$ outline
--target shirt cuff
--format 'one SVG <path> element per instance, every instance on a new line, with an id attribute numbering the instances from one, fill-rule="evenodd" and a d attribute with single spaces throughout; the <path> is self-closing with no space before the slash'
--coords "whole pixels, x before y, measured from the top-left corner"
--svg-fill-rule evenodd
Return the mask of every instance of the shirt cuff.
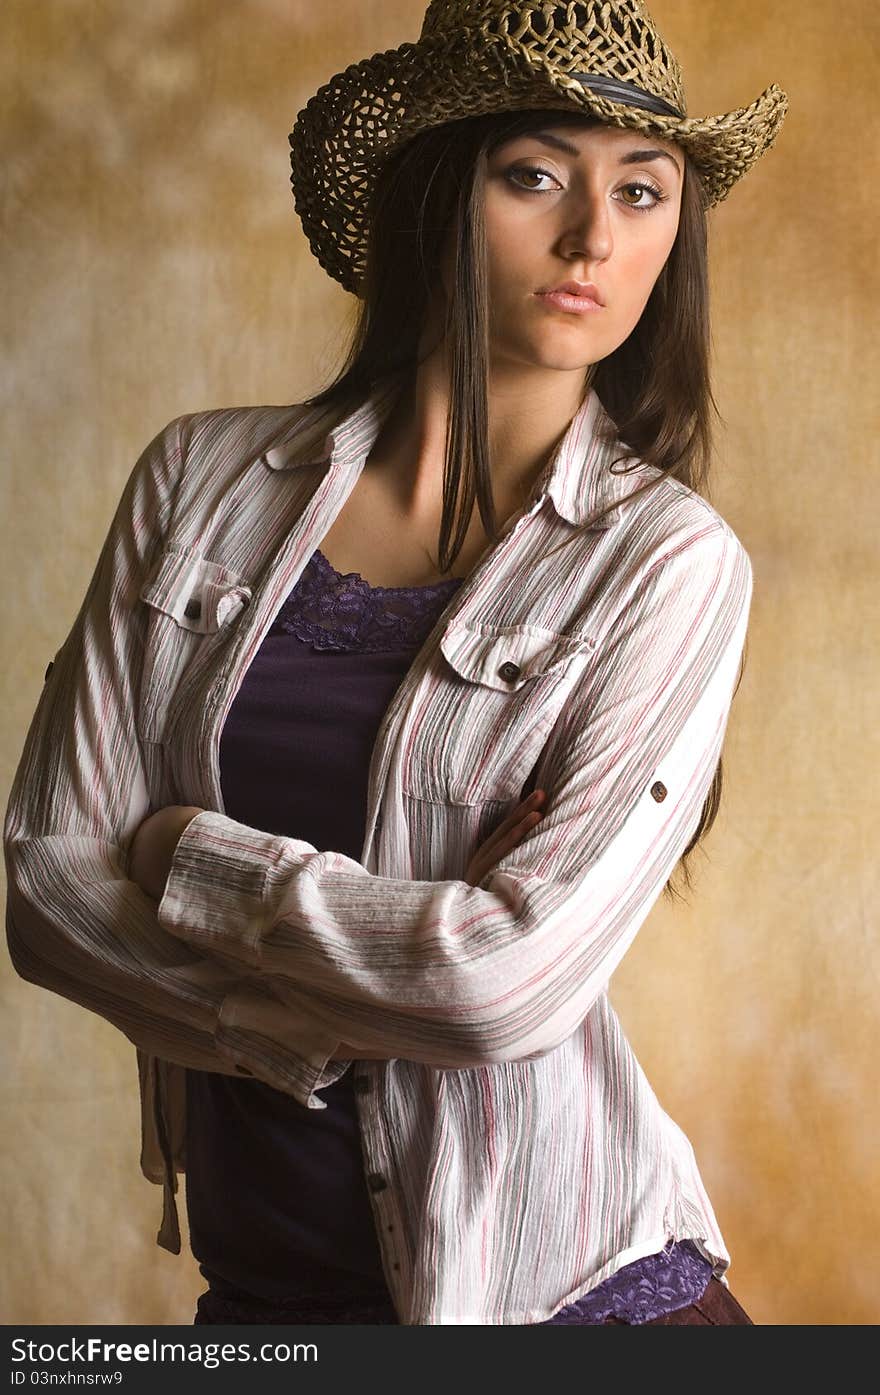
<path id="1" fill-rule="evenodd" d="M 166 885 L 156 913 L 158 922 L 167 931 L 195 947 L 228 955 L 250 967 L 259 967 L 262 935 L 270 926 L 274 907 L 266 889 L 270 871 L 283 861 L 287 870 L 317 851 L 308 841 L 288 838 L 258 830 L 212 810 L 204 810 L 189 821 L 177 843 Z"/>
<path id="2" fill-rule="evenodd" d="M 218 1050 L 232 1062 L 238 1074 L 256 1077 L 294 1098 L 306 1108 L 323 1109 L 328 1105 L 314 1093 L 338 1079 L 353 1062 L 333 1059 L 339 1037 L 329 1032 L 307 1014 L 289 1007 L 258 988 L 243 988 L 226 996 L 221 1008 L 215 1035 Z"/>

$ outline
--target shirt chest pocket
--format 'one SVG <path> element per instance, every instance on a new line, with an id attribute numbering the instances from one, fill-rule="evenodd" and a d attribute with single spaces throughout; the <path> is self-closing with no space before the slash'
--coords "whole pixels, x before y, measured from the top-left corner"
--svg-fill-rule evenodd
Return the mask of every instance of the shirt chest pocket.
<path id="1" fill-rule="evenodd" d="M 225 643 L 239 615 L 251 599 L 252 590 L 239 574 L 188 547 L 164 550 L 150 579 L 142 586 L 138 599 L 148 608 L 137 720 L 141 738 L 150 743 L 164 740 L 178 704 L 182 680 L 202 664 L 212 661 L 219 645 Z"/>
<path id="2" fill-rule="evenodd" d="M 539 756 L 550 731 L 576 681 L 592 658 L 594 640 L 532 625 L 497 627 L 460 625 L 449 628 L 442 637 L 434 668 L 428 677 L 415 716 L 403 776 L 406 792 L 420 799 L 463 804 L 515 800 Z"/>

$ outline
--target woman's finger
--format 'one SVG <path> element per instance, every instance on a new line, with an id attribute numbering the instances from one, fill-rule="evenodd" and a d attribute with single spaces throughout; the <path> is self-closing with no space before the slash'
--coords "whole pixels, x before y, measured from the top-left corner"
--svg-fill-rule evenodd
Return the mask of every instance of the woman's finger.
<path id="1" fill-rule="evenodd" d="M 526 799 L 521 801 L 514 809 L 486 838 L 481 845 L 480 851 L 496 852 L 507 840 L 512 838 L 514 842 L 521 836 L 524 821 L 534 813 L 541 813 L 537 807 L 543 799 L 544 791 L 536 791 Z"/>
<path id="2" fill-rule="evenodd" d="M 500 838 L 497 833 L 481 845 L 468 867 L 466 879 L 472 884 L 479 882 L 488 870 L 493 866 L 509 851 L 516 847 L 523 836 L 532 829 L 543 816 L 541 810 L 533 810 L 520 819 L 518 823 L 510 829 L 506 835 Z"/>
<path id="3" fill-rule="evenodd" d="M 542 800 L 544 795 L 544 790 L 536 790 L 525 799 L 520 801 L 511 812 L 487 837 L 481 845 L 481 849 L 495 846 L 497 841 L 504 838 L 521 824 L 522 820 L 530 814 Z"/>

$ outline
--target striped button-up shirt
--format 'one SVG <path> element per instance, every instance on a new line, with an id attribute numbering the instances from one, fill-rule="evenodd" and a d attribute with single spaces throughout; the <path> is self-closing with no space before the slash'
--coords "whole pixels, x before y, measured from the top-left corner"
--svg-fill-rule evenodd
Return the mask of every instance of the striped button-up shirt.
<path id="1" fill-rule="evenodd" d="M 610 979 L 693 834 L 718 761 L 744 644 L 752 582 L 748 553 L 709 502 L 642 461 L 631 474 L 610 470 L 621 444 L 602 439 L 608 418 L 592 389 L 559 442 L 525 506 L 508 520 L 443 610 L 384 713 L 370 762 L 365 841 L 360 859 L 241 824 L 223 813 L 217 754 L 225 715 L 274 617 L 351 492 L 398 390 L 392 377 L 346 413 L 305 405 L 216 409 L 175 417 L 145 449 L 130 474 L 80 611 L 47 674 L 12 788 L 5 824 L 10 954 L 20 975 L 102 1015 L 136 1045 L 142 1108 L 142 1173 L 165 1189 L 159 1244 L 178 1252 L 177 1175 L 185 1169 L 185 1067 L 255 1076 L 311 1108 L 326 1108 L 320 1091 L 352 1063 L 334 1054 L 343 1042 L 353 1058 L 368 1188 L 387 1279 L 402 1324 L 529 1324 L 543 1322 L 627 1263 L 689 1236 L 724 1280 L 730 1260 L 687 1137 L 659 1105 L 606 996 Z M 181 836 L 160 903 L 128 878 L 129 845 L 142 819 L 167 803 L 202 807 Z M 476 885 L 464 879 L 471 855 L 529 787 L 546 789 L 545 816 Z"/>

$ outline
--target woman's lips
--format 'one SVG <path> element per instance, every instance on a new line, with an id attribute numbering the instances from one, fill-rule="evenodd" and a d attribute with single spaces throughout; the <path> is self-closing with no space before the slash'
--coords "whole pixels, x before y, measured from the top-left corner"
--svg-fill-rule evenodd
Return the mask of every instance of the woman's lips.
<path id="1" fill-rule="evenodd" d="M 595 300 L 590 297 L 578 296 L 564 292 L 536 292 L 538 299 L 555 308 L 572 313 L 581 314 L 600 310 L 604 308 Z"/>

